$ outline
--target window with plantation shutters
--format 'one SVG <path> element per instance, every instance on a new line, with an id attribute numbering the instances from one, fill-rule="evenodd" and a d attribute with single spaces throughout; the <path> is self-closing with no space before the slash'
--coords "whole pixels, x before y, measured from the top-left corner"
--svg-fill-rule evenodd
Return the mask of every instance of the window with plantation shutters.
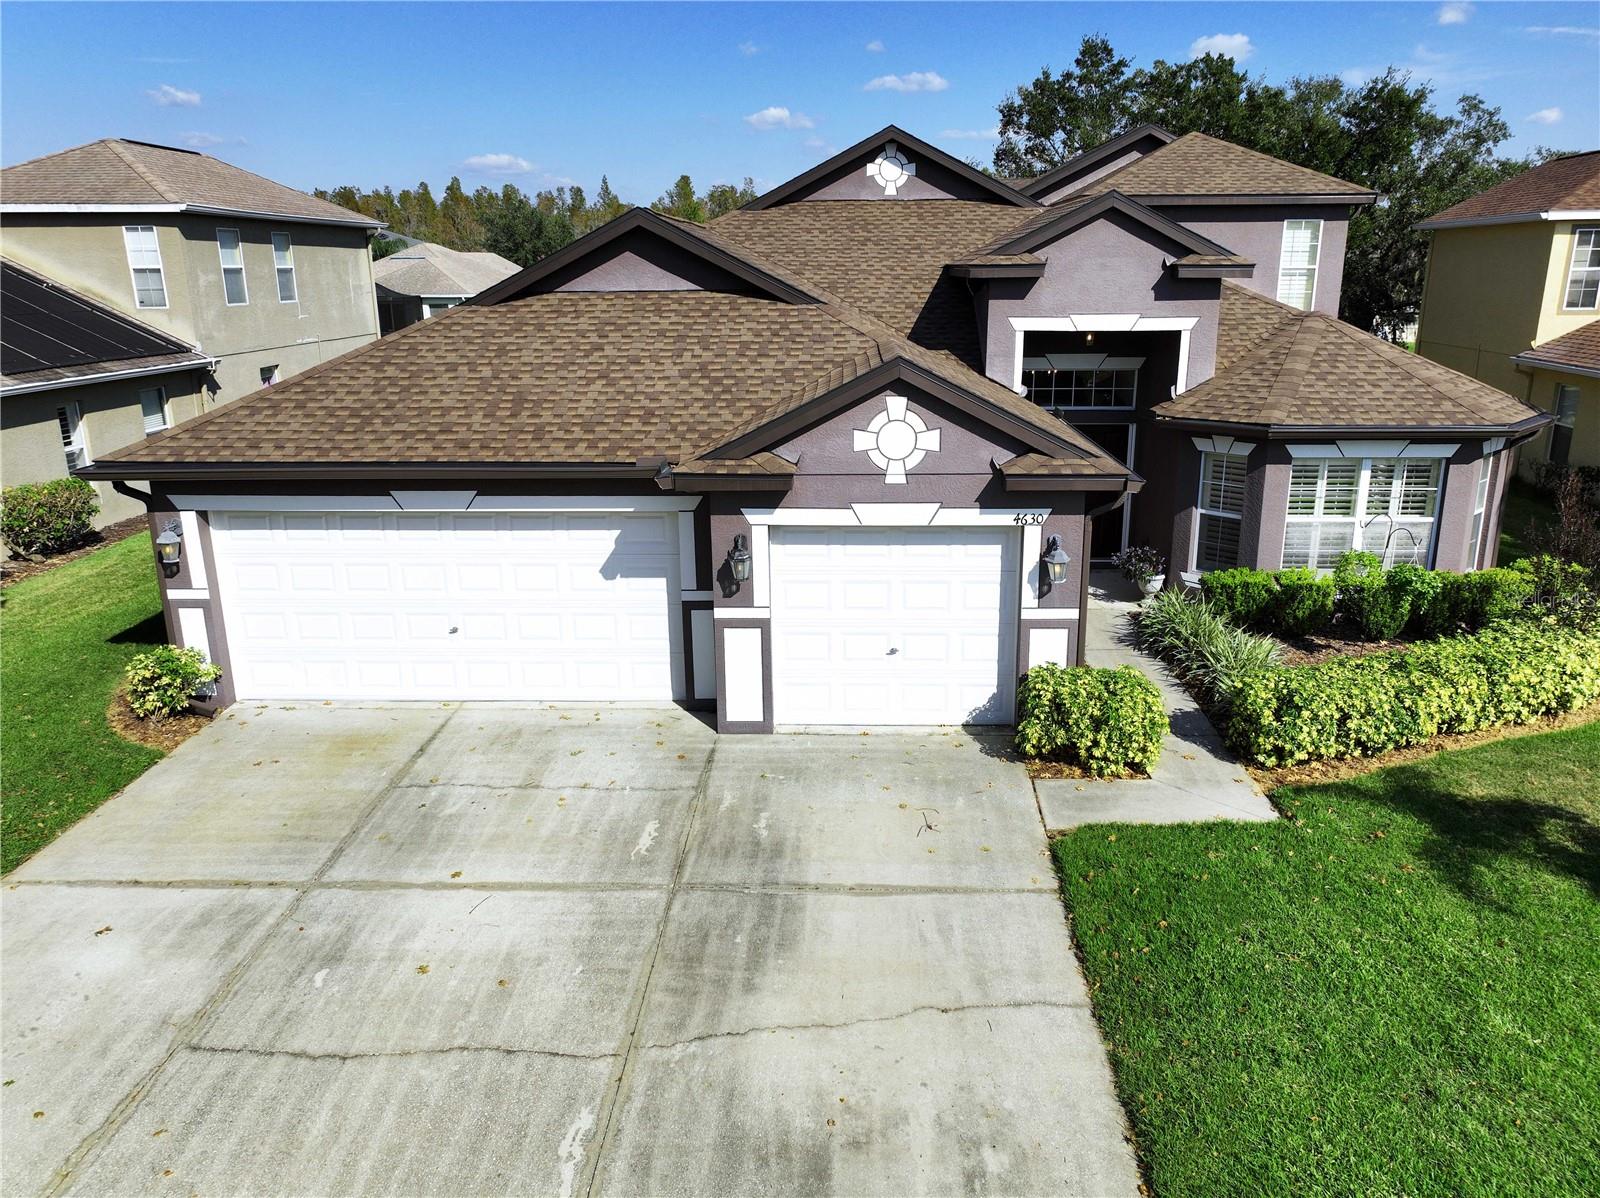
<path id="1" fill-rule="evenodd" d="M 1404 459 L 1298 459 L 1292 464 L 1283 558 L 1285 567 L 1304 566 L 1330 571 L 1341 554 L 1357 548 L 1378 555 L 1387 566 L 1403 561 L 1426 565 L 1430 559 L 1442 471 L 1439 458 L 1408 458 Z"/>
<path id="2" fill-rule="evenodd" d="M 67 469 L 72 470 L 87 466 L 91 462 L 79 407 L 75 401 L 57 407 L 56 413 Z"/>
<path id="3" fill-rule="evenodd" d="M 140 390 L 139 395 L 144 432 L 148 434 L 165 430 L 168 426 L 164 388 L 154 387 Z"/>
<path id="4" fill-rule="evenodd" d="M 1202 459 L 1195 556 L 1195 569 L 1203 571 L 1231 568 L 1239 564 L 1240 534 L 1249 464 L 1245 455 L 1202 452 Z"/>

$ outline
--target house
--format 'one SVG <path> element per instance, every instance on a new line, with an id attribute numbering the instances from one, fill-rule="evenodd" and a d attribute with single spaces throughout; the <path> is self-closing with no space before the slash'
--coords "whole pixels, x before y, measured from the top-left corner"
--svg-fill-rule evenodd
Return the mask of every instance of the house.
<path id="1" fill-rule="evenodd" d="M 448 309 L 516 273 L 521 267 L 495 253 L 458 251 L 433 243 L 417 241 L 373 263 L 381 333 L 385 335 Z"/>
<path id="2" fill-rule="evenodd" d="M 1600 467 L 1600 258 L 1600 150 L 1558 157 L 1436 214 L 1416 226 L 1431 236 L 1417 351 L 1425 357 L 1478 378 L 1555 416 L 1547 432 L 1533 439 L 1519 457 L 1525 471 L 1546 462 Z"/>
<path id="3" fill-rule="evenodd" d="M 96 453 L 117 450 L 201 412 L 205 382 L 216 361 L 173 337 L 8 260 L 0 259 L 0 479 L 6 486 L 52 481 L 92 462 Z M 144 514 L 144 505 L 113 491 L 109 483 L 95 482 L 101 505 L 96 527 Z"/>
<path id="4" fill-rule="evenodd" d="M 217 360 L 207 387 L 206 407 L 234 400 L 377 338 L 378 322 L 368 242 L 381 223 L 195 151 L 121 139 L 104 139 L 0 170 L 0 217 L 6 257 L 94 301 L 126 313 Z"/>
<path id="5" fill-rule="evenodd" d="M 1132 540 L 1157 546 L 1180 572 L 1241 564 L 1330 566 L 1350 546 L 1460 570 L 1492 561 L 1506 452 L 1549 419 L 1515 398 L 1345 326 L 1335 319 L 1346 220 L 1372 192 L 1206 137 L 1152 131 L 1015 189 L 892 125 L 703 227 L 636 208 L 459 306 L 86 468 L 87 477 L 149 480 L 152 522 L 178 539 L 164 595 L 172 637 L 203 650 L 227 671 L 217 698 L 644 700 L 710 704 L 726 733 L 811 724 L 1007 724 L 1019 674 L 1041 661 L 1080 661 L 1090 562 Z"/>

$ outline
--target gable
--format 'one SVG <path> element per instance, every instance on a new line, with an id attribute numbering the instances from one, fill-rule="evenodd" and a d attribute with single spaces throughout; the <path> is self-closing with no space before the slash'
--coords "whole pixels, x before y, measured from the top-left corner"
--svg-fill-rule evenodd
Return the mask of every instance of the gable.
<path id="1" fill-rule="evenodd" d="M 1156 126 L 1143 126 L 1083 153 L 1063 164 L 1023 184 L 1021 190 L 1048 205 L 1127 165 L 1169 144 L 1174 136 Z"/>
<path id="2" fill-rule="evenodd" d="M 616 239 L 538 281 L 529 293 L 559 292 L 678 291 L 683 290 L 714 291 L 742 295 L 753 294 L 755 289 L 745 279 L 641 228 Z"/>

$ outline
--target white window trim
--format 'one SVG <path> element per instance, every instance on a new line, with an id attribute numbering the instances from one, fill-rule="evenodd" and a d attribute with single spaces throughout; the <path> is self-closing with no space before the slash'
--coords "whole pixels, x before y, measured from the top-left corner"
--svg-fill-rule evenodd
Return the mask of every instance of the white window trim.
<path id="1" fill-rule="evenodd" d="M 159 230 L 157 226 L 149 225 L 123 225 L 125 257 L 129 271 L 130 282 L 133 292 L 134 307 L 136 311 L 153 311 L 168 310 L 170 306 L 170 294 L 165 281 L 164 261 L 159 242 Z M 139 291 L 136 272 L 127 238 L 129 231 L 138 231 L 150 228 L 155 244 L 156 268 L 160 273 L 163 298 L 165 302 L 160 305 L 143 306 L 139 302 Z"/>
<path id="2" fill-rule="evenodd" d="M 1206 488 L 1205 455 L 1240 457 L 1244 460 L 1246 472 L 1246 502 L 1248 498 L 1249 476 L 1249 456 L 1256 446 L 1252 443 L 1240 442 L 1221 436 L 1208 438 L 1193 437 L 1193 442 L 1202 454 L 1197 489 L 1197 500 L 1191 520 L 1191 532 L 1188 559 L 1188 572 L 1198 573 L 1199 528 L 1202 517 L 1208 515 L 1237 521 L 1240 527 L 1241 545 L 1244 517 L 1242 500 L 1240 512 L 1235 513 L 1206 507 L 1204 501 Z"/>
<path id="3" fill-rule="evenodd" d="M 1571 290 L 1573 278 L 1580 270 L 1587 276 L 1591 273 L 1600 274 L 1600 268 L 1588 267 L 1581 268 L 1576 265 L 1580 236 L 1583 232 L 1590 232 L 1594 234 L 1596 241 L 1600 243 L 1600 226 L 1579 226 L 1572 229 L 1571 249 L 1567 258 L 1567 271 L 1563 282 L 1562 295 L 1562 311 L 1571 312 L 1593 312 L 1600 311 L 1600 290 L 1598 290 L 1595 304 L 1587 306 L 1567 304 L 1567 297 Z"/>
<path id="4" fill-rule="evenodd" d="M 278 297 L 278 302 L 285 304 L 296 304 L 300 302 L 298 286 L 298 277 L 294 254 L 294 246 L 291 234 L 284 230 L 275 230 L 270 235 L 273 253 L 274 289 Z M 279 272 L 285 268 L 289 271 L 294 290 L 294 298 L 288 300 L 282 299 Z M 279 267 L 277 261 L 277 250 L 276 239 L 281 236 L 288 244 L 288 252 L 289 266 Z"/>
<path id="5" fill-rule="evenodd" d="M 156 385 L 150 387 L 140 388 L 137 393 L 140 402 L 141 412 L 141 418 L 144 423 L 144 431 L 146 436 L 156 432 L 165 431 L 171 427 L 168 399 L 164 386 Z M 146 393 L 153 391 L 158 395 L 159 410 L 162 422 L 158 428 L 151 429 L 148 424 L 148 419 L 143 410 L 143 398 Z"/>
<path id="6" fill-rule="evenodd" d="M 1488 498 L 1492 488 L 1492 476 L 1496 459 L 1492 454 L 1480 459 L 1479 467 L 1480 473 L 1475 485 L 1474 496 L 1472 562 L 1474 568 L 1480 568 L 1486 558 L 1487 536 L 1491 522 L 1488 517 Z"/>
<path id="7" fill-rule="evenodd" d="M 241 232 L 238 228 L 218 227 L 216 230 L 219 261 L 222 273 L 223 293 L 225 306 L 247 306 L 249 302 L 248 283 L 244 263 L 244 245 Z M 228 300 L 227 275 L 228 270 L 238 270 L 241 283 L 244 289 L 245 298 L 237 303 Z M 235 236 L 239 257 L 239 265 L 235 267 L 228 264 L 223 256 L 222 233 L 231 233 Z"/>
<path id="8" fill-rule="evenodd" d="M 1179 331 L 1180 341 L 1174 396 L 1187 390 L 1191 335 L 1200 317 L 1150 317 L 1137 314 L 1074 314 L 1060 317 L 1008 317 L 1014 336 L 1014 360 L 1011 388 L 1019 395 L 1026 394 L 1022 384 L 1024 333 L 1029 332 L 1075 331 L 1092 332 L 1150 332 Z"/>
<path id="9" fill-rule="evenodd" d="M 69 400 L 57 405 L 58 421 L 59 425 L 59 413 L 65 412 L 67 418 L 70 444 L 65 439 L 62 443 L 64 462 L 68 470 L 79 469 L 92 464 L 94 459 L 90 449 L 87 431 L 82 419 L 81 409 L 77 401 Z M 74 467 L 70 455 L 74 451 L 81 455 L 82 461 Z"/>
<path id="10" fill-rule="evenodd" d="M 1284 220 L 1280 238 L 1279 272 L 1275 297 L 1279 303 L 1289 303 L 1283 298 L 1283 287 L 1284 273 L 1286 269 L 1309 269 L 1311 273 L 1311 292 L 1307 306 L 1304 310 L 1309 311 L 1315 310 L 1317 288 L 1320 276 L 1320 254 L 1323 235 L 1325 231 L 1325 222 L 1319 218 L 1292 218 Z M 1314 223 L 1317 227 L 1316 236 L 1316 253 L 1309 267 L 1286 268 L 1284 264 L 1284 243 L 1288 237 L 1289 227 L 1291 223 L 1298 224 Z"/>
<path id="11" fill-rule="evenodd" d="M 1291 458 L 1451 458 L 1460 449 L 1459 444 L 1432 443 L 1415 443 L 1400 440 L 1380 441 L 1350 441 L 1313 444 L 1289 443 L 1287 448 Z"/>
<path id="12" fill-rule="evenodd" d="M 1285 497 L 1284 541 L 1280 549 L 1280 562 L 1284 561 L 1289 529 L 1293 524 L 1317 524 L 1348 523 L 1353 529 L 1351 551 L 1362 551 L 1362 535 L 1367 527 L 1388 515 L 1391 532 L 1395 521 L 1402 518 L 1388 513 L 1369 515 L 1367 509 L 1371 472 L 1374 458 L 1361 457 L 1352 516 L 1292 513 L 1287 510 L 1290 496 Z M 1432 569 L 1437 550 L 1439 525 L 1443 512 L 1443 492 L 1448 479 L 1448 471 L 1442 462 L 1434 493 L 1434 512 L 1429 518 L 1429 537 L 1423 564 Z M 1316 507 L 1323 507 L 1327 471 L 1322 471 L 1318 479 Z M 1390 553 L 1380 553 L 1386 569 L 1390 564 Z M 1393 455 L 1377 455 L 1376 460 L 1387 460 Z M 1313 558 L 1309 568 L 1318 569 Z"/>

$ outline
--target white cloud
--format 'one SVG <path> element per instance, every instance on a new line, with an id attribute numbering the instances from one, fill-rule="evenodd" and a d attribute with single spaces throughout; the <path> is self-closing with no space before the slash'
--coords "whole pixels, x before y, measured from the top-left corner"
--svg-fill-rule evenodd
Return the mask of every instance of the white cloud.
<path id="1" fill-rule="evenodd" d="M 1342 82 L 1351 87 L 1360 87 L 1374 77 L 1374 72 L 1368 68 L 1354 67 L 1340 71 L 1339 76 Z"/>
<path id="2" fill-rule="evenodd" d="M 786 129 L 814 129 L 814 121 L 803 113 L 794 112 L 783 106 L 770 106 L 743 118 L 746 123 L 757 130 Z"/>
<path id="3" fill-rule="evenodd" d="M 872 91 L 887 90 L 904 93 L 919 92 L 941 92 L 949 88 L 949 81 L 935 71 L 909 72 L 903 75 L 893 74 L 883 75 L 873 79 L 866 84 L 864 90 Z"/>
<path id="4" fill-rule="evenodd" d="M 165 83 L 156 88 L 147 90 L 146 94 L 159 106 L 199 107 L 201 103 L 201 94 L 196 91 L 181 89 Z"/>
<path id="5" fill-rule="evenodd" d="M 1544 35 L 1565 36 L 1600 39 L 1600 27 L 1574 26 L 1560 25 L 1562 26 L 1533 26 L 1525 27 L 1523 31 L 1527 33 Z"/>
<path id="6" fill-rule="evenodd" d="M 1437 24 L 1443 26 L 1459 25 L 1467 23 L 1474 9 L 1474 5 L 1466 0 L 1450 0 L 1440 6 L 1437 12 Z"/>
<path id="7" fill-rule="evenodd" d="M 182 134 L 181 139 L 184 145 L 196 149 L 203 149 L 221 145 L 234 144 L 241 145 L 246 144 L 245 139 L 241 137 L 225 137 L 202 131 L 192 131 Z"/>
<path id="8" fill-rule="evenodd" d="M 1251 57 L 1255 49 L 1248 35 L 1241 33 L 1225 34 L 1220 33 L 1197 38 L 1190 45 L 1190 58 L 1197 58 L 1210 54 L 1231 58 L 1236 62 L 1243 62 Z"/>
<path id="9" fill-rule="evenodd" d="M 463 165 L 469 170 L 492 175 L 517 175 L 531 173 L 534 169 L 534 164 L 519 156 L 507 153 L 486 153 L 471 156 L 465 159 Z"/>
<path id="10" fill-rule="evenodd" d="M 1553 125 L 1561 121 L 1564 115 L 1562 109 L 1557 106 L 1551 106 L 1537 111 L 1529 115 L 1525 120 L 1544 125 Z"/>
<path id="11" fill-rule="evenodd" d="M 885 49 L 885 45 L 881 39 L 874 39 L 865 45 L 865 50 L 874 53 L 882 53 Z"/>
<path id="12" fill-rule="evenodd" d="M 997 126 L 989 129 L 975 130 L 945 129 L 940 135 L 942 139 L 951 140 L 965 140 L 996 141 L 1000 139 L 1000 132 Z"/>
<path id="13" fill-rule="evenodd" d="M 805 138 L 802 143 L 806 148 L 815 149 L 820 149 L 826 144 L 823 138 L 819 136 L 813 135 Z"/>
<path id="14" fill-rule="evenodd" d="M 762 47 L 752 41 L 746 40 L 738 44 L 738 50 L 743 56 L 750 57 L 755 55 L 761 52 Z"/>

